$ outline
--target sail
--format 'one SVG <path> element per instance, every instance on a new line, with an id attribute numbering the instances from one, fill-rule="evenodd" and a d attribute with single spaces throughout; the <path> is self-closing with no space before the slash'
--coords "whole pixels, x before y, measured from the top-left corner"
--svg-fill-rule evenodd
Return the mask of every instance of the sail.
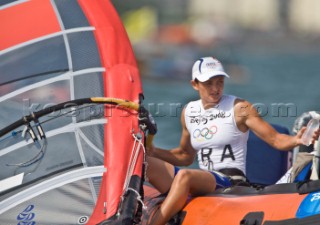
<path id="1" fill-rule="evenodd" d="M 123 195 L 128 185 L 128 179 L 134 175 L 141 177 L 141 168 L 143 153 L 141 149 L 141 138 L 136 111 L 121 107 L 99 104 L 78 105 L 74 104 L 55 110 L 30 122 L 26 122 L 15 129 L 0 137 L 0 224 L 96 224 L 116 214 L 119 210 Z M 124 99 L 138 104 L 142 93 L 139 73 L 131 46 L 121 21 L 109 0 L 7 0 L 0 3 L 0 130 L 20 119 L 31 118 L 35 112 L 52 108 L 61 103 L 95 97 L 108 97 Z"/>

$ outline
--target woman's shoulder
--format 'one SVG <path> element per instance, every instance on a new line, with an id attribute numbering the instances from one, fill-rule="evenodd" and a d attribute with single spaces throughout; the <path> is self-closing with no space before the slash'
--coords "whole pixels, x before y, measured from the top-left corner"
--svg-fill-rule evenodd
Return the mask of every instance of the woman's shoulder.
<path id="1" fill-rule="evenodd" d="M 257 112 L 255 106 L 248 101 L 244 99 L 238 98 L 236 98 L 234 104 L 234 110 L 235 114 L 237 117 L 248 118 L 248 116 L 252 115 L 257 116 Z"/>

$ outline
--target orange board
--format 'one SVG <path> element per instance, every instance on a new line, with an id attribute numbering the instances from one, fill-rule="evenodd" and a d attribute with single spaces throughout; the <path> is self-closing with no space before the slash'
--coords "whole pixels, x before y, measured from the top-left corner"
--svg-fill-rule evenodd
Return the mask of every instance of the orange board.
<path id="1" fill-rule="evenodd" d="M 263 212 L 263 222 L 268 221 L 276 221 L 296 218 L 297 211 L 301 203 L 307 194 L 291 193 L 285 193 L 281 194 L 263 194 L 243 195 L 225 194 L 211 195 L 193 198 L 182 210 L 182 211 L 186 212 L 185 216 L 182 221 L 182 225 L 239 225 L 240 223 L 248 213 Z M 148 212 L 146 212 L 143 218 L 144 221 L 149 220 L 148 216 L 153 214 L 153 210 L 157 208 L 157 205 L 161 204 L 165 197 L 166 196 L 159 196 L 160 194 L 155 188 L 144 185 L 145 195 L 145 200 L 148 207 Z"/>
<path id="2" fill-rule="evenodd" d="M 291 218 L 295 218 L 295 215 L 302 201 L 305 197 L 305 195 L 293 194 L 271 194 L 269 195 L 243 196 L 243 197 L 236 196 L 216 197 L 199 197 L 192 200 L 183 210 L 187 212 L 186 216 L 183 222 L 183 225 L 217 225 L 239 225 L 241 220 L 250 212 L 264 212 L 264 221 L 269 220 L 282 220 Z"/>

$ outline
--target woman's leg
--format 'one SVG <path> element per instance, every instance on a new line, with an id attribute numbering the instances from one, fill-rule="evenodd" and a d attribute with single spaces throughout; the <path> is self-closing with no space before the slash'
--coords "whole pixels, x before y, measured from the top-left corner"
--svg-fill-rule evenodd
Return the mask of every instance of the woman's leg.
<path id="1" fill-rule="evenodd" d="M 184 206 L 187 200 L 189 192 L 193 196 L 203 195 L 211 192 L 215 190 L 216 184 L 214 176 L 209 172 L 200 170 L 192 169 L 181 169 L 177 174 L 174 179 L 169 192 L 168 195 L 158 211 L 154 216 L 151 222 L 152 225 L 163 225 L 170 220 L 170 218 L 180 211 Z"/>
<path id="2" fill-rule="evenodd" d="M 174 178 L 174 166 L 166 162 L 153 157 L 147 157 L 147 164 L 148 162 L 147 169 L 147 176 L 148 180 L 160 193 L 164 193 L 168 192 L 170 188 Z"/>

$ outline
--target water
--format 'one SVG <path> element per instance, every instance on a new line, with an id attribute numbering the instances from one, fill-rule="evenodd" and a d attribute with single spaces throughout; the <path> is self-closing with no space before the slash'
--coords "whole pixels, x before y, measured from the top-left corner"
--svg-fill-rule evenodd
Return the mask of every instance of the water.
<path id="1" fill-rule="evenodd" d="M 264 119 L 270 123 L 278 124 L 286 127 L 291 131 L 295 119 L 304 112 L 313 110 L 320 111 L 320 62 L 319 64 L 320 53 L 314 52 L 312 53 L 308 52 L 299 54 L 285 53 L 266 53 L 262 54 L 255 52 L 240 52 L 236 57 L 239 64 L 244 66 L 246 73 L 246 79 L 238 80 L 236 74 L 230 74 L 232 78 L 225 83 L 225 93 L 239 96 L 260 107 Z M 159 129 L 154 142 L 157 146 L 169 149 L 179 145 L 181 132 L 180 115 L 182 108 L 187 102 L 198 98 L 197 92 L 193 90 L 188 80 L 160 79 L 143 78 L 143 85 L 145 97 L 145 102 L 154 116 Z M 288 110 L 278 112 L 278 107 L 280 103 L 288 104 Z M 185 74 L 190 77 L 191 75 Z"/>

